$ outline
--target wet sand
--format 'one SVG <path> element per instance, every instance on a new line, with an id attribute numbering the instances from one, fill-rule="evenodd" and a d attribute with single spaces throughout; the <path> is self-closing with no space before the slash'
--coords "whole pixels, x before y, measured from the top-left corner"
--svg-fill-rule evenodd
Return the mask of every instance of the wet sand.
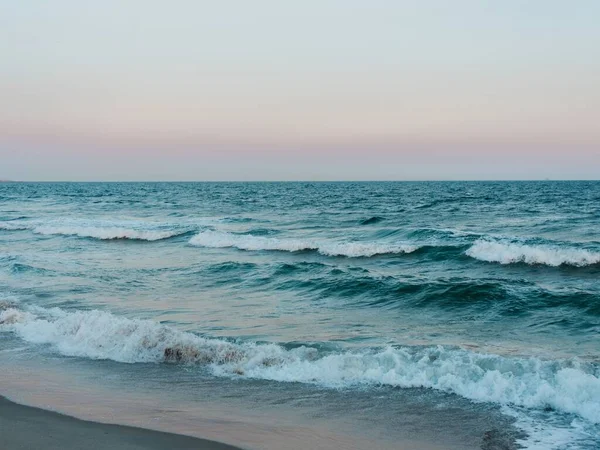
<path id="1" fill-rule="evenodd" d="M 110 449 L 206 448 L 211 449 L 294 450 L 312 448 L 323 450 L 360 450 L 373 448 L 391 450 L 477 450 L 514 450 L 513 439 L 498 432 L 498 422 L 482 423 L 477 419 L 451 414 L 457 424 L 438 423 L 438 416 L 429 417 L 431 411 L 424 411 L 416 405 L 382 413 L 398 416 L 392 425 L 378 426 L 379 420 L 369 421 L 366 416 L 374 412 L 372 402 L 365 403 L 357 397 L 353 402 L 360 412 L 353 416 L 340 416 L 339 421 L 335 410 L 295 406 L 278 408 L 271 404 L 278 396 L 263 398 L 271 406 L 249 410 L 244 402 L 237 397 L 229 400 L 219 397 L 214 401 L 194 385 L 186 399 L 153 385 L 133 390 L 111 381 L 109 375 L 116 363 L 107 363 L 106 372 L 92 376 L 76 364 L 78 360 L 61 360 L 60 367 L 46 363 L 42 369 L 36 361 L 24 360 L 14 361 L 14 353 L 0 353 L 0 365 L 3 369 L 0 384 L 0 430 L 11 429 L 10 433 L 0 432 L 0 449 Z M 134 430 L 142 436 L 163 436 L 159 438 L 144 439 L 141 446 L 136 447 L 119 432 L 105 443 L 102 429 L 114 434 L 113 430 Z M 39 425 L 38 414 L 45 418 L 47 414 L 61 418 L 69 425 L 58 429 L 56 420 L 49 422 L 44 418 Z M 340 400 L 335 393 L 324 398 L 326 404 L 335 405 Z M 218 389 L 216 385 L 203 387 L 204 391 Z M 20 411 L 21 423 L 12 426 Z M 239 393 L 233 385 L 229 394 Z M 184 442 L 193 442 L 192 447 L 184 446 Z M 97 431 L 88 431 L 84 423 Z M 63 414 L 49 413 L 45 410 L 57 411 Z M 59 439 L 51 447 L 51 439 Z M 215 444 L 223 441 L 230 445 Z M 298 391 L 299 399 L 305 398 Z M 201 391 L 199 396 L 190 395 Z M 179 447 L 173 444 L 183 442 Z M 11 401 L 4 399 L 5 394 Z"/>
<path id="2" fill-rule="evenodd" d="M 212 441 L 191 437 L 125 426 L 104 424 L 82 420 L 53 412 L 14 403 L 0 396 L 0 428 L 2 432 L 0 438 L 0 447 L 4 450 L 33 450 L 37 449 L 52 450 L 76 450 L 80 449 L 95 450 L 156 450 L 160 449 L 205 450 L 240 450 L 236 447 Z"/>

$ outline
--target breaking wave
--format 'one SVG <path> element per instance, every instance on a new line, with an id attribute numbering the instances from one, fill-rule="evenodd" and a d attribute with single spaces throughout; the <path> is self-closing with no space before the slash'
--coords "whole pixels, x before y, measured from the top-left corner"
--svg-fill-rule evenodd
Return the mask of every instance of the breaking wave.
<path id="1" fill-rule="evenodd" d="M 38 227 L 33 230 L 35 233 L 45 235 L 59 235 L 85 237 L 103 240 L 125 239 L 138 240 L 153 241 L 165 239 L 187 233 L 187 231 L 177 230 L 139 230 L 127 228 L 115 227 L 57 227 L 47 226 L 45 227 Z"/>
<path id="2" fill-rule="evenodd" d="M 596 252 L 579 248 L 554 246 L 550 245 L 529 245 L 520 243 L 496 241 L 483 239 L 478 239 L 466 252 L 467 255 L 479 260 L 489 262 L 494 262 L 502 264 L 523 263 L 532 265 L 537 264 L 557 267 L 563 265 L 568 265 L 578 267 L 588 266 L 600 263 L 600 252 Z"/>
<path id="3" fill-rule="evenodd" d="M 18 309 L 17 305 L 6 303 L 0 310 L 0 331 L 11 332 L 27 342 L 48 345 L 63 355 L 112 360 L 125 363 L 176 362 L 205 365 L 215 376 L 243 377 L 284 382 L 312 383 L 334 388 L 358 386 L 383 385 L 405 388 L 429 388 L 459 395 L 472 400 L 542 410 L 549 409 L 577 415 L 593 423 L 600 423 L 600 370 L 597 365 L 573 360 L 546 361 L 535 358 L 511 358 L 441 346 L 427 347 L 391 347 L 354 351 L 328 352 L 305 346 L 290 349 L 274 344 L 240 343 L 202 337 L 148 320 L 129 319 L 98 310 L 69 312 L 58 308 L 48 309 L 32 307 L 28 310 Z"/>
<path id="4" fill-rule="evenodd" d="M 419 247 L 414 245 L 406 244 L 392 244 L 372 242 L 339 242 L 323 240 L 289 239 L 282 239 L 269 237 L 237 234 L 215 231 L 204 231 L 191 238 L 190 245 L 214 248 L 222 248 L 233 247 L 241 250 L 256 251 L 283 251 L 292 252 L 312 250 L 324 255 L 331 256 L 362 257 L 370 257 L 375 255 L 409 253 L 416 251 Z"/>
<path id="5" fill-rule="evenodd" d="M 158 224 L 156 225 L 133 222 L 119 222 L 99 221 L 96 223 L 90 222 L 66 221 L 46 224 L 21 222 L 0 222 L 0 229 L 7 231 L 29 230 L 36 234 L 45 235 L 54 235 L 73 236 L 106 240 L 126 239 L 133 240 L 155 241 L 169 238 L 189 233 L 191 229 L 175 228 Z"/>
<path id="6" fill-rule="evenodd" d="M 22 223 L 9 221 L 3 221 L 5 222 L 0 222 L 0 230 L 9 231 L 15 231 L 26 230 L 30 229 L 30 226 L 28 226 Z"/>

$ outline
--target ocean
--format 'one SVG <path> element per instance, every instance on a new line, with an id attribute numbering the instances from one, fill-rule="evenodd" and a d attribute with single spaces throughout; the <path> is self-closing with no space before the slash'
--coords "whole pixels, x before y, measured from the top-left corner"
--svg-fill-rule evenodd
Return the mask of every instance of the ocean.
<path id="1" fill-rule="evenodd" d="M 398 439 L 435 444 L 440 448 L 600 449 L 600 182 L 534 182 L 354 182 L 210 183 L 0 183 L 0 369 L 26 385 L 23 372 L 35 379 L 71 380 L 63 386 L 74 404 L 78 392 L 98 392 L 98 404 L 106 395 L 181 405 L 177 418 L 194 417 L 194 409 L 211 405 L 212 411 L 238 411 L 239 421 L 291 428 L 301 423 L 311 448 L 336 447 L 328 432 L 352 436 L 377 448 L 393 448 Z M 255 436 L 255 448 L 266 448 L 260 439 Z M 289 432 L 301 442 L 303 434 Z"/>

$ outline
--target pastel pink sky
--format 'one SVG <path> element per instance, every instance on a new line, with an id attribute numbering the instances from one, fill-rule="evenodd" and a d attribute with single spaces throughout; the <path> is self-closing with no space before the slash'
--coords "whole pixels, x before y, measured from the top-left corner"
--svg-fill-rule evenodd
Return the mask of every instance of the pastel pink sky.
<path id="1" fill-rule="evenodd" d="M 590 0 L 573 3 L 549 0 L 491 2 L 469 1 L 335 1 L 280 2 L 275 0 L 206 2 L 105 1 L 92 4 L 63 0 L 46 4 L 25 0 L 0 6 L 0 178 L 31 180 L 118 180 L 481 179 L 600 178 L 600 27 L 600 3 Z"/>

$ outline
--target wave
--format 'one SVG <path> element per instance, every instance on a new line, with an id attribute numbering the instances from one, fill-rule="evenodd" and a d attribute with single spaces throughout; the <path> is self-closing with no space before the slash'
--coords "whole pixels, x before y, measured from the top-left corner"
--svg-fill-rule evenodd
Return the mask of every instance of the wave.
<path id="1" fill-rule="evenodd" d="M 73 236 L 93 238 L 103 240 L 129 239 L 134 240 L 155 241 L 169 238 L 188 233 L 188 231 L 178 230 L 142 230 L 129 228 L 115 227 L 97 227 L 89 226 L 77 227 L 44 226 L 33 228 L 33 233 L 44 235 L 56 235 Z"/>
<path id="2" fill-rule="evenodd" d="M 17 298 L 3 293 L 0 293 L 0 313 L 5 310 L 17 308 L 19 304 L 19 302 Z"/>
<path id="3" fill-rule="evenodd" d="M 5 222 L 0 222 L 0 230 L 9 231 L 17 231 L 26 230 L 30 229 L 30 226 L 25 225 L 21 223 L 14 221 L 16 222 L 8 221 L 3 221 Z"/>
<path id="4" fill-rule="evenodd" d="M 355 386 L 390 386 L 402 388 L 428 388 L 455 394 L 476 401 L 518 406 L 538 410 L 553 410 L 577 415 L 593 423 L 600 423 L 600 368 L 594 364 L 570 360 L 547 361 L 534 358 L 511 358 L 440 346 L 426 347 L 393 347 L 365 349 L 358 351 L 325 351 L 305 346 L 290 348 L 275 344 L 239 343 L 202 337 L 148 320 L 131 319 L 96 310 L 70 312 L 57 308 L 48 309 L 32 307 L 27 311 L 9 303 L 0 313 L 0 331 L 11 332 L 27 342 L 48 345 L 63 355 L 99 359 L 106 359 L 127 363 L 183 363 L 204 365 L 216 376 L 241 377 L 286 382 L 308 383 L 337 388 L 349 388 Z"/>
<path id="5" fill-rule="evenodd" d="M 370 257 L 375 255 L 409 253 L 416 251 L 418 246 L 407 244 L 392 244 L 372 242 L 340 242 L 321 240 L 285 239 L 248 235 L 241 235 L 216 231 L 204 231 L 193 237 L 189 241 L 191 245 L 212 248 L 224 248 L 233 247 L 241 250 L 256 251 L 281 251 L 294 252 L 311 250 L 327 256 Z"/>
<path id="6" fill-rule="evenodd" d="M 275 235 L 280 233 L 280 231 L 275 229 L 263 228 L 254 228 L 246 231 L 240 232 L 238 233 L 240 234 L 256 236 L 270 236 Z"/>
<path id="7" fill-rule="evenodd" d="M 462 196 L 455 196 L 440 198 L 435 199 L 427 203 L 420 204 L 415 206 L 415 209 L 426 209 L 433 208 L 440 205 L 451 204 L 460 204 L 464 202 L 489 201 L 493 201 L 494 198 L 487 196 L 478 196 L 464 195 Z"/>
<path id="8" fill-rule="evenodd" d="M 518 295 L 505 287 L 504 283 L 496 280 L 475 280 L 454 278 L 446 279 L 429 279 L 417 277 L 400 277 L 376 275 L 368 272 L 347 271 L 336 268 L 329 268 L 325 265 L 312 263 L 300 265 L 284 264 L 277 267 L 268 278 L 262 278 L 268 283 L 268 289 L 281 290 L 289 290 L 296 293 L 310 293 L 312 298 L 331 300 L 360 307 L 406 310 L 408 308 L 438 308 L 450 313 L 468 310 L 470 314 L 484 311 L 488 314 L 491 304 L 498 314 L 516 314 L 528 310 L 521 307 L 518 301 Z M 543 301 L 559 303 L 562 299 L 566 304 L 570 298 L 557 298 L 549 293 Z"/>
<path id="9" fill-rule="evenodd" d="M 52 273 L 47 269 L 27 264 L 17 263 L 19 262 L 13 262 L 10 267 L 11 272 L 15 274 L 31 272 L 38 274 Z"/>
<path id="10" fill-rule="evenodd" d="M 73 236 L 98 239 L 103 240 L 113 240 L 122 239 L 152 241 L 162 240 L 189 233 L 190 229 L 175 228 L 167 225 L 155 224 L 146 224 L 138 222 L 121 222 L 99 221 L 95 222 L 79 221 L 57 221 L 46 224 L 42 224 L 34 222 L 22 222 L 18 223 L 8 222 L 0 222 L 0 230 L 11 231 L 29 230 L 36 234 L 45 235 L 54 235 Z"/>
<path id="11" fill-rule="evenodd" d="M 360 222 L 361 225 L 369 225 L 379 223 L 385 220 L 383 217 L 378 216 L 374 216 Z"/>
<path id="12" fill-rule="evenodd" d="M 495 241 L 484 239 L 479 239 L 466 251 L 466 255 L 479 260 L 489 262 L 494 262 L 502 264 L 524 263 L 532 265 L 536 264 L 557 267 L 563 265 L 568 265 L 578 267 L 588 266 L 600 263 L 600 252 L 596 252 L 580 248 L 566 247 L 562 247 L 554 245 L 532 245 L 510 242 Z"/>
<path id="13" fill-rule="evenodd" d="M 482 237 L 481 233 L 458 229 L 446 228 L 418 228 L 411 231 L 408 235 L 411 239 L 429 240 L 427 241 L 436 240 L 441 240 L 445 241 L 458 239 L 460 243 L 464 239 L 472 239 L 476 237 Z"/>

